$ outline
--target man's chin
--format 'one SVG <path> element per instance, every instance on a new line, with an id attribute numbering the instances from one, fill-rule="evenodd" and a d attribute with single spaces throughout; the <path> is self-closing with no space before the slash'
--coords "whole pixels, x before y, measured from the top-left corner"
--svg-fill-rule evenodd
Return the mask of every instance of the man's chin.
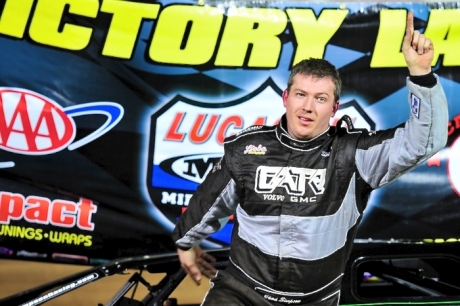
<path id="1" fill-rule="evenodd" d="M 309 140 L 314 137 L 310 134 L 312 133 L 310 133 L 303 132 L 297 135 L 299 136 L 295 138 L 298 140 L 305 141 Z"/>

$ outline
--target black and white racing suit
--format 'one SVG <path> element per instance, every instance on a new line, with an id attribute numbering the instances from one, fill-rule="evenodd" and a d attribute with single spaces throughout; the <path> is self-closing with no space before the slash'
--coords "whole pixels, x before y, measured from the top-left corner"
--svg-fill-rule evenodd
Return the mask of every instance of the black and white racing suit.
<path id="1" fill-rule="evenodd" d="M 253 126 L 225 140 L 223 158 L 213 169 L 191 199 L 187 210 L 180 218 L 172 235 L 178 248 L 187 249 L 199 244 L 204 238 L 220 230 L 234 212 L 236 217 L 231 244 L 229 269 L 255 288 L 266 300 L 274 302 L 288 301 L 287 304 L 301 304 L 332 296 L 338 301 L 341 279 L 363 211 L 371 191 L 387 184 L 425 161 L 446 145 L 448 114 L 445 94 L 435 75 L 430 75 L 436 85 L 430 88 L 417 85 L 408 78 L 409 99 L 411 114 L 407 122 L 394 128 L 375 132 L 332 127 L 327 131 L 311 140 L 301 141 L 291 138 L 287 132 L 285 115 L 277 126 Z"/>

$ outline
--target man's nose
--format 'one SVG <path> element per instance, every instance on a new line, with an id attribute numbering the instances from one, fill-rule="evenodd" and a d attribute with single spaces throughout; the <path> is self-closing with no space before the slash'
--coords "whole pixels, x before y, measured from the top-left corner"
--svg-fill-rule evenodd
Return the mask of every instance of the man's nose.
<path id="1" fill-rule="evenodd" d="M 308 97 L 303 100 L 302 110 L 305 112 L 311 112 L 313 110 L 314 106 L 314 99 L 312 97 Z"/>

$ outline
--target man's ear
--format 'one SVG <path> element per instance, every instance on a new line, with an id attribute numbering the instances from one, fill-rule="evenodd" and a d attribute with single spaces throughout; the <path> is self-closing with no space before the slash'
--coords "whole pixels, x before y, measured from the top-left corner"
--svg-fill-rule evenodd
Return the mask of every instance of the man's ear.
<path id="1" fill-rule="evenodd" d="M 282 96 L 283 102 L 283 106 L 286 107 L 288 95 L 288 91 L 286 88 L 283 92 Z"/>
<path id="2" fill-rule="evenodd" d="M 334 117 L 338 109 L 339 109 L 340 102 L 339 100 L 335 103 L 334 103 L 331 117 Z"/>

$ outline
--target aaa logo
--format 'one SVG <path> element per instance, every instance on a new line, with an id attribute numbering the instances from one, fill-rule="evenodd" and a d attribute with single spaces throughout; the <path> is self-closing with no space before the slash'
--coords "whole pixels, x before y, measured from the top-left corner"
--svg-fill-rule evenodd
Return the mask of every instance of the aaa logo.
<path id="1" fill-rule="evenodd" d="M 28 155 L 42 155 L 54 153 L 66 148 L 73 150 L 84 145 L 106 133 L 118 123 L 123 116 L 124 110 L 120 105 L 112 102 L 96 102 L 76 105 L 64 109 L 56 102 L 35 92 L 19 88 L 0 88 L 0 148 L 11 152 Z M 76 134 L 76 127 L 72 117 L 90 114 L 101 114 L 106 116 L 107 120 L 97 130 L 72 144 Z"/>

